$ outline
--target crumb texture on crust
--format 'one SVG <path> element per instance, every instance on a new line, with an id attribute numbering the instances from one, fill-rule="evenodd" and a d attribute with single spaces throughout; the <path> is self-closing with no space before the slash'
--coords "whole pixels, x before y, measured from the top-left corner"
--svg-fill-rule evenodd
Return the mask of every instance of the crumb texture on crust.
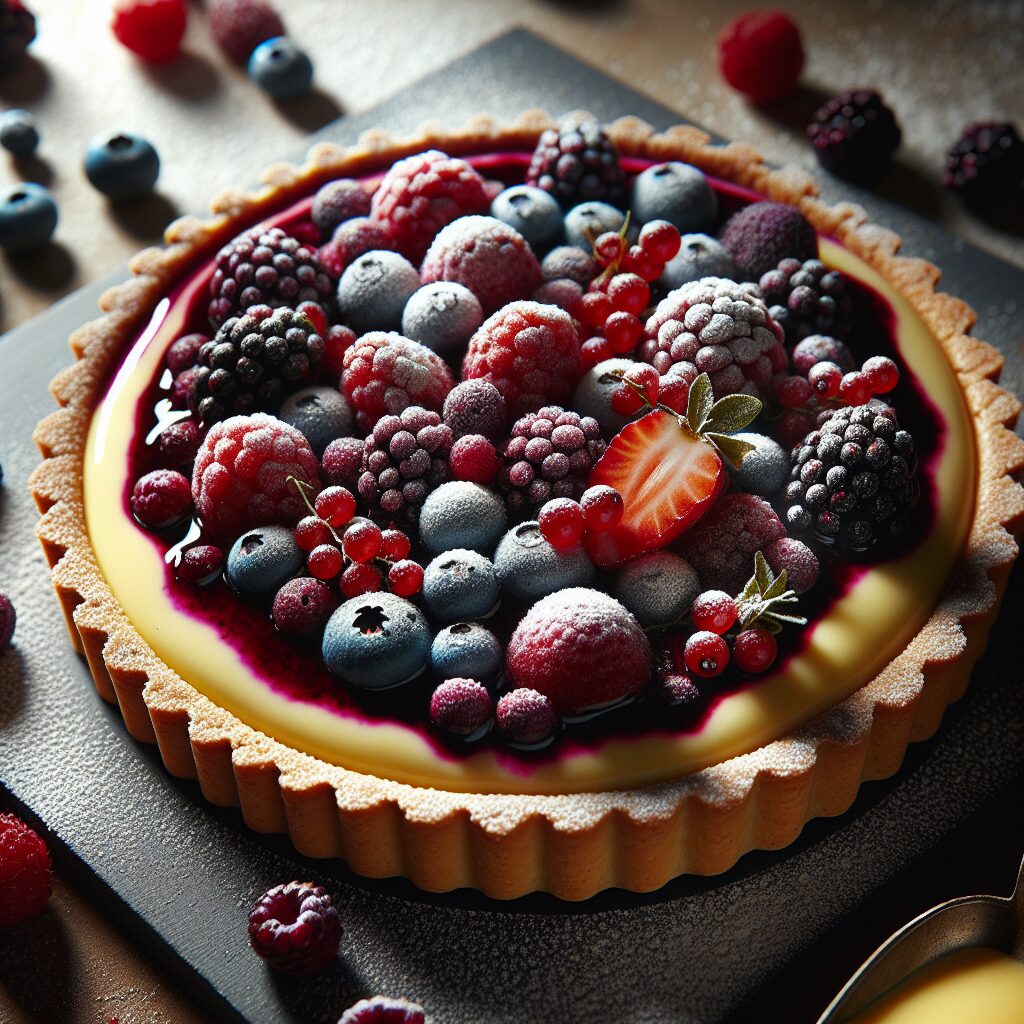
<path id="1" fill-rule="evenodd" d="M 1012 432 L 1021 404 L 996 383 L 1003 359 L 992 346 L 967 336 L 976 316 L 967 304 L 935 290 L 940 271 L 923 260 L 898 256 L 899 236 L 867 222 L 865 211 L 852 204 L 827 205 L 819 199 L 812 178 L 798 168 L 770 169 L 754 149 L 739 142 L 715 147 L 699 129 L 679 125 L 659 134 L 637 118 L 621 118 L 608 131 L 624 155 L 694 163 L 708 173 L 801 208 L 819 233 L 834 237 L 897 286 L 941 343 L 960 380 L 974 421 L 979 462 L 977 505 L 968 543 L 948 592 L 918 635 L 875 679 L 792 735 L 679 780 L 631 790 L 566 795 L 467 794 L 416 787 L 356 773 L 318 760 L 255 731 L 201 695 L 159 660 L 134 630 L 103 579 L 85 528 L 82 488 L 83 455 L 91 417 L 108 374 L 150 309 L 196 259 L 211 255 L 231 237 L 336 176 L 367 173 L 431 146 L 458 155 L 497 149 L 532 149 L 538 135 L 555 122 L 542 111 L 528 111 L 509 124 L 482 115 L 453 130 L 431 122 L 404 139 L 376 129 L 348 148 L 319 142 L 302 167 L 278 163 L 265 171 L 261 190 L 222 192 L 212 203 L 213 218 L 182 217 L 167 228 L 165 247 L 144 250 L 132 260 L 133 279 L 101 296 L 102 317 L 78 329 L 69 341 L 76 360 L 50 386 L 59 408 L 39 424 L 34 435 L 44 459 L 29 482 L 42 517 L 37 528 L 74 647 L 85 655 L 100 696 L 118 704 L 131 736 L 158 745 L 167 769 L 176 776 L 197 778 L 206 798 L 216 805 L 239 805 L 246 823 L 260 832 L 288 832 L 300 853 L 343 858 L 356 872 L 373 877 L 405 876 L 432 892 L 470 886 L 501 899 L 539 890 L 577 901 L 612 886 L 650 892 L 681 873 L 713 874 L 725 871 L 748 850 L 783 848 L 815 816 L 840 814 L 851 805 L 862 782 L 895 773 L 909 743 L 932 735 L 947 705 L 963 693 L 975 660 L 982 653 L 1014 560 L 1024 517 L 1024 491 L 1014 478 L 1024 469 L 1024 444 Z"/>

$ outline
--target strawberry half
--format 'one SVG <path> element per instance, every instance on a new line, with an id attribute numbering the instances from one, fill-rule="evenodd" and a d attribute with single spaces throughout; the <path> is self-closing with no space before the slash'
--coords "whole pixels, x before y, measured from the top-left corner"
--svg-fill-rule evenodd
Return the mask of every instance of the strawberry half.
<path id="1" fill-rule="evenodd" d="M 618 525 L 604 534 L 588 531 L 584 543 L 589 556 L 600 568 L 614 568 L 643 553 L 665 547 L 696 522 L 710 507 L 723 487 L 726 475 L 722 460 L 716 448 L 686 426 L 675 414 L 656 408 L 637 420 L 626 425 L 612 441 L 590 474 L 588 486 L 603 484 L 614 487 L 624 499 L 624 514 Z"/>

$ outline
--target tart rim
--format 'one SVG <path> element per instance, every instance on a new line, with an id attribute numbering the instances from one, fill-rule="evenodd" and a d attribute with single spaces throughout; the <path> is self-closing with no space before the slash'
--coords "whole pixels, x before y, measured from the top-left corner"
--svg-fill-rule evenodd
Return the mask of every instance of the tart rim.
<path id="1" fill-rule="evenodd" d="M 976 318 L 966 303 L 934 290 L 940 271 L 925 261 L 896 255 L 901 240 L 893 232 L 868 224 L 864 210 L 851 204 L 825 205 L 808 174 L 795 168 L 769 169 L 754 149 L 740 142 L 716 147 L 700 129 L 679 125 L 659 134 L 637 118 L 622 118 L 607 128 L 622 153 L 655 160 L 682 159 L 720 177 L 801 209 L 819 233 L 832 236 L 882 274 L 908 301 L 939 341 L 957 376 L 972 415 L 979 466 L 975 515 L 957 575 L 923 628 L 874 680 L 800 729 L 755 751 L 674 781 L 627 790 L 563 795 L 477 794 L 413 786 L 355 772 L 318 760 L 253 730 L 194 690 L 160 661 L 130 624 L 103 579 L 86 532 L 82 496 L 82 460 L 93 407 L 101 397 L 108 372 L 144 318 L 195 260 L 333 176 L 361 173 L 430 147 L 461 155 L 499 147 L 532 148 L 538 133 L 556 123 L 541 111 L 529 111 L 508 125 L 482 116 L 451 132 L 431 121 L 404 139 L 378 130 L 364 133 L 353 147 L 316 143 L 303 167 L 277 163 L 266 170 L 260 192 L 225 191 L 213 200 L 213 220 L 184 216 L 167 227 L 165 247 L 145 249 L 130 262 L 133 279 L 106 292 L 99 302 L 106 315 L 76 330 L 70 343 L 77 360 L 50 385 L 61 408 L 41 422 L 34 433 L 44 459 L 29 482 L 42 517 L 37 528 L 75 647 L 86 655 L 99 695 L 118 703 L 132 737 L 156 743 L 171 774 L 198 778 L 205 797 L 217 805 L 240 805 L 245 822 L 258 831 L 289 831 L 298 850 L 312 856 L 342 856 L 356 872 L 377 877 L 406 874 L 419 887 L 438 892 L 467 885 L 503 899 L 540 889 L 567 899 L 581 899 L 612 886 L 648 892 L 681 873 L 713 874 L 727 869 L 746 850 L 786 846 L 811 817 L 844 812 L 865 779 L 885 777 L 898 769 L 908 742 L 932 735 L 947 704 L 961 695 L 984 644 L 1018 548 L 1014 536 L 1024 524 L 1024 491 L 1010 476 L 1024 468 L 1024 444 L 1010 430 L 1022 406 L 995 382 L 1004 359 L 994 348 L 965 334 Z"/>

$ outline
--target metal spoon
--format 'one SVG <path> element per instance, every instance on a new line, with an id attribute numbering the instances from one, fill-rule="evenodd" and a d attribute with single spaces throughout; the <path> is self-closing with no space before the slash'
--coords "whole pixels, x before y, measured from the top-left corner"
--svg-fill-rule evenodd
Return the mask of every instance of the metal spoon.
<path id="1" fill-rule="evenodd" d="M 1009 898 L 983 895 L 963 897 L 943 903 L 925 912 L 896 932 L 861 966 L 823 1013 L 816 1024 L 842 1024 L 863 1011 L 880 996 L 889 991 L 915 971 L 945 954 L 970 946 L 983 946 L 1006 953 L 1024 964 L 1024 861 L 1022 861 L 1013 893 Z"/>

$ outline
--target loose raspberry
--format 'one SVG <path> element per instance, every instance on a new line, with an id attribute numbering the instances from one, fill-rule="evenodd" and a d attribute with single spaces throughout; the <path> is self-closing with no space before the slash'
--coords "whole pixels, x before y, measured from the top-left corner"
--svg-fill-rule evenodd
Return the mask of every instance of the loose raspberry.
<path id="1" fill-rule="evenodd" d="M 572 714 L 620 700 L 640 692 L 647 684 L 651 670 L 651 650 L 646 636 L 636 619 L 618 602 L 602 592 L 577 587 L 562 590 L 543 598 L 528 611 L 514 631 L 507 648 L 507 665 L 510 676 L 517 686 L 533 689 L 547 696 L 560 714 Z"/>
<path id="2" fill-rule="evenodd" d="M 180 563 L 177 568 L 177 578 L 183 582 L 201 585 L 211 582 L 219 576 L 224 569 L 225 559 L 223 551 L 215 545 L 197 545 L 186 550 L 183 554 Z"/>
<path id="3" fill-rule="evenodd" d="M 153 529 L 167 527 L 181 520 L 192 510 L 192 495 L 188 479 L 180 472 L 160 469 L 146 474 L 137 481 L 133 489 L 130 502 L 133 514 L 144 525 Z"/>
<path id="4" fill-rule="evenodd" d="M 512 303 L 492 315 L 472 337 L 462 368 L 463 379 L 482 378 L 493 384 L 504 397 L 510 408 L 518 415 L 549 403 L 563 403 L 571 397 L 580 374 L 580 340 L 569 314 L 559 308 L 525 301 Z"/>
<path id="5" fill-rule="evenodd" d="M 162 63 L 172 60 L 177 56 L 185 30 L 187 17 L 187 7 L 184 0 L 117 0 L 113 10 L 112 29 L 119 42 L 144 60 L 153 63 Z"/>
<path id="6" fill-rule="evenodd" d="M 442 730 L 461 736 L 471 735 L 489 722 L 494 712 L 493 700 L 485 687 L 480 683 L 471 679 L 453 678 L 442 683 L 435 689 L 430 702 L 430 718 L 432 723 Z"/>
<path id="7" fill-rule="evenodd" d="M 294 881 L 271 889 L 262 896 L 250 912 L 248 920 L 248 934 L 253 950 L 272 967 L 280 971 L 299 976 L 309 976 L 322 970 L 336 957 L 342 934 L 342 926 L 331 896 L 324 888 L 313 884 Z"/>
<path id="8" fill-rule="evenodd" d="M 331 239 L 317 250 L 317 255 L 324 267 L 340 278 L 346 268 L 360 256 L 372 251 L 381 250 L 392 250 L 394 247 L 386 225 L 369 217 L 356 217 L 341 223 L 336 229 Z"/>
<path id="9" fill-rule="evenodd" d="M 424 284 L 439 281 L 453 281 L 466 287 L 477 297 L 486 316 L 515 300 L 528 298 L 541 284 L 543 279 L 539 263 L 526 241 L 515 229 L 495 218 L 483 216 L 465 216 L 448 225 L 434 238 L 422 262 L 421 279 Z"/>
<path id="10" fill-rule="evenodd" d="M 10 928 L 38 914 L 45 906 L 51 894 L 51 859 L 46 845 L 38 834 L 13 814 L 0 814 L 0 929 Z"/>
<path id="11" fill-rule="evenodd" d="M 543 742 L 551 736 L 557 723 L 557 718 L 553 705 L 548 697 L 532 689 L 519 688 L 503 695 L 496 705 L 496 719 L 498 727 L 508 741 L 520 744 L 531 745 Z"/>
<path id="12" fill-rule="evenodd" d="M 213 425 L 199 450 L 193 471 L 192 492 L 197 512 L 205 530 L 213 537 L 232 538 L 251 527 L 274 524 L 293 525 L 305 514 L 306 508 L 290 475 L 316 491 L 320 490 L 319 464 L 306 439 L 298 430 L 269 415 L 255 414 L 247 417 L 234 417 Z"/>
<path id="13" fill-rule="evenodd" d="M 417 405 L 439 413 L 454 382 L 450 371 L 442 358 L 425 346 L 395 333 L 371 332 L 364 335 L 345 354 L 341 388 L 356 413 L 356 423 L 363 432 L 369 432 L 384 414 L 398 415 L 408 407 Z"/>
<path id="14" fill-rule="evenodd" d="M 795 89 L 804 63 L 804 53 L 799 29 L 790 17 L 780 9 L 753 10 L 738 17 L 728 24 L 717 40 L 720 72 L 729 84 L 758 103 L 767 103 L 784 98 Z"/>
<path id="15" fill-rule="evenodd" d="M 464 160 L 450 157 L 436 150 L 430 150 L 398 161 L 390 168 L 373 197 L 370 217 L 386 226 L 396 249 L 417 264 L 423 257 L 435 236 L 448 224 L 469 214 L 477 214 L 487 210 L 489 203 L 483 177 Z"/>
<path id="16" fill-rule="evenodd" d="M 696 597 L 690 611 L 691 620 L 696 629 L 723 635 L 735 624 L 738 614 L 736 603 L 730 595 L 720 590 L 707 590 Z"/>
<path id="17" fill-rule="evenodd" d="M 304 636 L 315 634 L 321 630 L 334 610 L 336 603 L 333 593 L 324 583 L 317 579 L 305 577 L 291 580 L 282 586 L 275 596 L 272 608 L 272 618 L 277 628 L 286 634 Z"/>
<path id="18" fill-rule="evenodd" d="M 6 595 L 0 592 L 0 653 L 8 646 L 13 636 L 16 623 L 16 613 L 13 604 Z"/>
<path id="19" fill-rule="evenodd" d="M 743 671 L 754 674 L 766 671 L 775 661 L 777 654 L 777 643 L 774 636 L 765 629 L 756 628 L 742 631 L 736 638 L 733 649 L 733 656 L 737 666 Z"/>
<path id="20" fill-rule="evenodd" d="M 712 678 L 722 673 L 728 664 L 730 657 L 728 645 L 722 637 L 712 631 L 697 631 L 687 639 L 684 649 L 684 662 L 688 671 L 703 678 Z"/>
<path id="21" fill-rule="evenodd" d="M 267 0 L 212 0 L 207 6 L 207 22 L 216 42 L 229 58 L 240 64 L 247 62 L 253 50 L 261 43 L 269 39 L 285 35 L 285 27 L 278 14 Z"/>
<path id="22" fill-rule="evenodd" d="M 478 434 L 471 434 L 458 439 L 453 443 L 450 455 L 450 465 L 453 479 L 467 481 L 486 485 L 492 482 L 497 474 L 500 464 L 494 445 L 486 438 Z"/>
<path id="23" fill-rule="evenodd" d="M 421 1005 L 402 999 L 397 999 L 380 995 L 361 1000 L 346 1010 L 337 1024 L 425 1024 L 425 1013 Z"/>

